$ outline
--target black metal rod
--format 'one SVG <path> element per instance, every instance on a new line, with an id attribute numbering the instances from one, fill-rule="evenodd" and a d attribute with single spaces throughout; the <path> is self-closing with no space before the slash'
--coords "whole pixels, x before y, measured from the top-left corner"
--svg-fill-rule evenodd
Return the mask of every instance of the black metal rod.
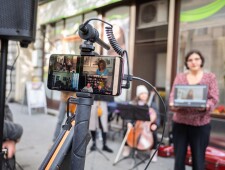
<path id="1" fill-rule="evenodd" d="M 2 151 L 3 137 L 3 129 L 4 121 L 5 103 L 5 99 L 6 81 L 6 73 L 7 63 L 8 45 L 8 40 L 4 39 L 2 39 L 1 42 L 1 50 L 0 67 L 0 152 L 1 150 L 0 159 L 0 170 L 2 169 L 3 155 Z"/>
<path id="2" fill-rule="evenodd" d="M 84 97 L 80 96 L 77 94 L 79 102 L 79 103 L 77 106 L 76 114 L 75 119 L 74 133 L 73 140 L 72 148 L 71 163 L 71 170 L 84 170 L 85 161 L 86 149 L 88 143 L 91 137 L 90 138 L 89 129 L 89 122 L 90 118 L 91 106 L 93 103 L 93 98 L 91 97 Z"/>

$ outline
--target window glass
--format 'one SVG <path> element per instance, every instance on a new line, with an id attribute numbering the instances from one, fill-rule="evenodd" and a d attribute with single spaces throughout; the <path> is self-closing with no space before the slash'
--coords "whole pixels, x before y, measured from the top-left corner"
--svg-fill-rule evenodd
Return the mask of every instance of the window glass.
<path id="1" fill-rule="evenodd" d="M 113 24 L 113 33 L 116 40 L 121 48 L 128 51 L 129 45 L 129 33 L 130 29 L 129 28 L 130 24 L 129 15 L 130 17 L 129 10 L 129 6 L 121 6 L 123 7 L 118 7 L 108 11 L 105 14 L 105 20 L 111 24 L 112 26 Z M 105 55 L 118 55 L 109 43 L 109 42 L 104 29 L 104 41 L 110 46 L 110 50 L 104 50 L 103 53 Z M 123 90 L 121 95 L 115 98 L 116 101 L 126 101 L 127 95 L 127 91 L 125 90 Z M 124 64 L 124 73 L 127 73 L 127 66 L 128 65 Z M 124 63 L 126 63 L 126 58 L 124 58 Z M 105 27 L 109 25 L 104 24 L 104 28 Z"/>
<path id="2" fill-rule="evenodd" d="M 178 72 L 181 72 L 185 70 L 184 63 L 184 57 L 186 53 L 192 49 L 196 49 L 202 52 L 202 53 L 205 58 L 204 70 L 215 73 L 217 78 L 219 88 L 220 100 L 220 105 L 225 105 L 225 47 L 225 6 L 223 1 L 219 1 L 209 0 L 203 1 L 197 0 L 195 1 L 182 1 L 181 6 L 179 45 L 178 68 Z"/>
<path id="3" fill-rule="evenodd" d="M 74 16 L 76 17 L 69 18 L 64 21 L 60 21 L 56 23 L 47 25 L 46 27 L 45 46 L 44 68 L 44 78 L 43 78 L 46 85 L 46 94 L 48 98 L 49 99 L 56 100 L 60 100 L 60 96 L 61 92 L 60 91 L 50 90 L 47 87 L 48 69 L 49 63 L 49 59 L 51 54 L 80 54 L 79 45 L 80 45 L 82 41 L 79 37 L 78 34 L 74 34 L 79 26 L 82 22 L 82 16 Z"/>

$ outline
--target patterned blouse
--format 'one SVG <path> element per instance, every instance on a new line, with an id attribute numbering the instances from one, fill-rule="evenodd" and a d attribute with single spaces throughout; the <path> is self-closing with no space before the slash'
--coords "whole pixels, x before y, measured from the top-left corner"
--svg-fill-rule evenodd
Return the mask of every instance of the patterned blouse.
<path id="1" fill-rule="evenodd" d="M 198 84 L 201 85 L 207 85 L 208 87 L 208 94 L 207 105 L 209 105 L 210 109 L 206 111 L 198 111 L 198 110 L 194 108 L 190 108 L 180 109 L 174 113 L 173 117 L 173 121 L 179 123 L 195 126 L 200 126 L 208 124 L 210 121 L 210 113 L 215 107 L 218 101 L 219 92 L 218 89 L 216 77 L 213 73 L 205 73 L 205 71 L 201 80 Z M 176 76 L 170 95 L 169 101 L 173 103 L 174 99 L 174 86 L 179 84 L 180 85 L 189 85 L 187 78 L 187 73 L 181 73 Z"/>

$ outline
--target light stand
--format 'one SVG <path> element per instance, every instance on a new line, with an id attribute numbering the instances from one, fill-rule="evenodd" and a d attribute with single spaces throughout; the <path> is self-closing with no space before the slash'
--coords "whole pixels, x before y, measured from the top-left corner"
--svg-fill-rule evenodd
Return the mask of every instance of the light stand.
<path id="1" fill-rule="evenodd" d="M 0 156 L 0 170 L 2 169 L 2 165 L 3 161 L 4 152 L 2 152 L 3 136 L 4 119 L 5 107 L 5 100 L 6 78 L 7 59 L 8 49 L 8 40 L 4 39 L 2 39 L 1 42 L 1 50 L 0 67 L 0 151 L 1 149 Z"/>

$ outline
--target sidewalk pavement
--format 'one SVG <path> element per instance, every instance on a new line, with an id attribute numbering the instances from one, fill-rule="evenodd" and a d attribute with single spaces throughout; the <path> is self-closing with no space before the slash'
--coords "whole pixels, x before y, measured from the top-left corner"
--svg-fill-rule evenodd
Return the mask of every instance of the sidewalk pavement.
<path id="1" fill-rule="evenodd" d="M 33 113 L 30 117 L 28 114 L 27 106 L 22 105 L 15 103 L 9 104 L 10 108 L 13 113 L 14 117 L 14 121 L 22 125 L 24 130 L 23 135 L 20 142 L 17 144 L 16 161 L 22 166 L 24 170 L 34 170 L 38 169 L 53 143 L 52 142 L 53 135 L 57 120 L 57 116 L 54 116 L 42 113 Z M 122 141 L 122 138 L 118 136 L 113 142 L 110 137 L 110 135 L 106 145 L 113 149 L 114 153 L 111 154 L 106 152 L 103 152 L 109 160 L 105 160 L 107 159 L 97 151 L 90 152 L 91 140 L 87 148 L 87 153 L 85 163 L 85 170 L 123 170 L 130 169 L 134 165 L 134 161 L 130 158 L 124 160 L 113 166 L 113 164 Z M 157 170 L 173 170 L 174 158 L 166 158 L 158 157 L 158 161 L 154 163 L 150 163 L 148 169 Z M 148 161 L 147 161 L 136 168 L 141 170 L 145 168 Z M 100 150 L 102 147 L 102 142 L 99 140 L 97 145 Z M 191 167 L 186 166 L 186 170 L 191 170 Z"/>

